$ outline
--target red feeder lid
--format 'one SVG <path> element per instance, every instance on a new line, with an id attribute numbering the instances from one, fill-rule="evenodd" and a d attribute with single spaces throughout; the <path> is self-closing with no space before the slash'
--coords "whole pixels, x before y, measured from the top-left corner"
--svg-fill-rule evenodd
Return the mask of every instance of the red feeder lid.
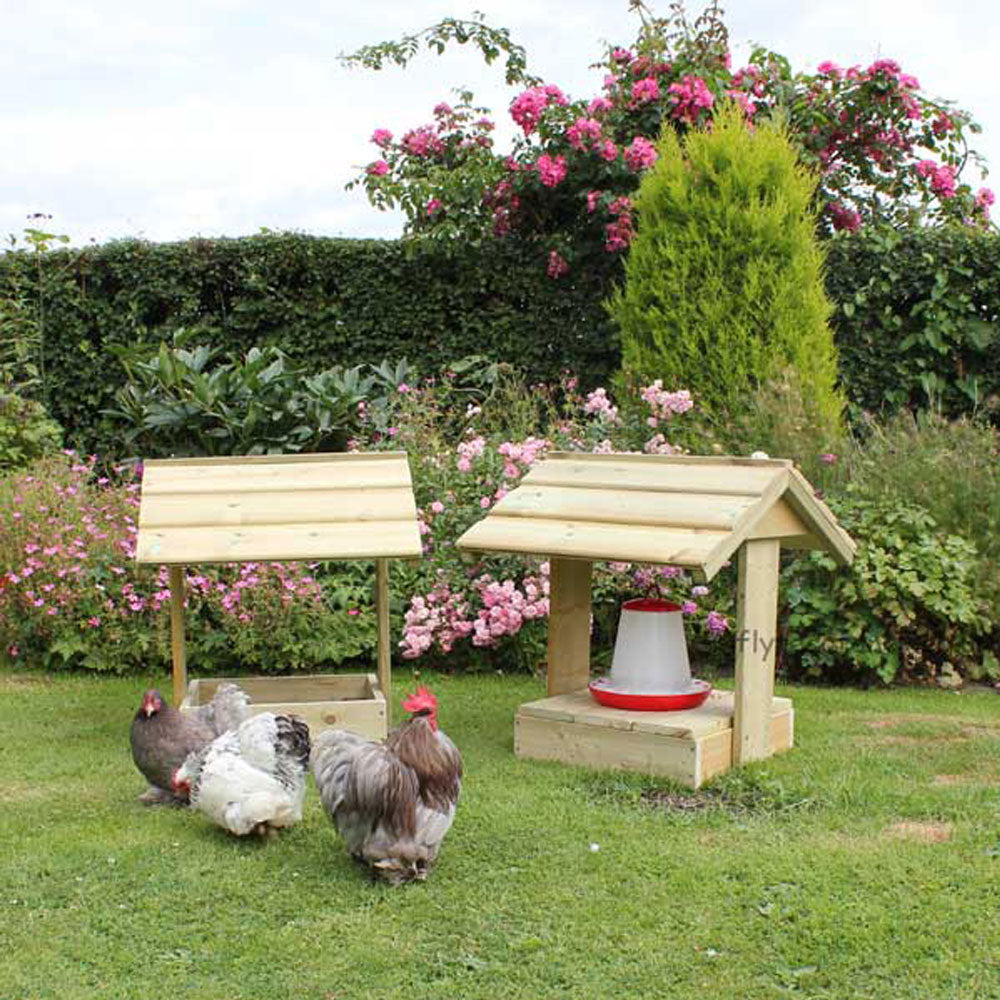
<path id="1" fill-rule="evenodd" d="M 679 612 L 682 610 L 681 606 L 661 599 L 653 598 L 636 598 L 624 602 L 622 606 L 623 610 L 646 612 Z"/>

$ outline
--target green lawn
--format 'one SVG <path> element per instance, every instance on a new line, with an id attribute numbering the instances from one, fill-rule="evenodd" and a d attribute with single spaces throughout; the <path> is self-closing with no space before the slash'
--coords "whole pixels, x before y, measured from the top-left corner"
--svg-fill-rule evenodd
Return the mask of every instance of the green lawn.
<path id="1" fill-rule="evenodd" d="M 512 756 L 512 714 L 517 703 L 541 694 L 537 680 L 508 677 L 434 678 L 443 726 L 462 748 L 468 772 L 456 822 L 429 882 L 394 890 L 369 883 L 347 858 L 311 787 L 304 823 L 269 843 L 235 841 L 189 811 L 144 809 L 135 798 L 145 787 L 129 756 L 128 727 L 143 681 L 0 675 L 0 998 L 339 998 L 774 998 L 1000 998 L 1000 815 L 1000 699 L 993 693 L 869 692 L 795 688 L 797 749 L 715 783 L 709 808 L 671 810 L 646 804 L 666 782 L 517 760 Z M 397 693 L 411 680 L 397 675 Z"/>

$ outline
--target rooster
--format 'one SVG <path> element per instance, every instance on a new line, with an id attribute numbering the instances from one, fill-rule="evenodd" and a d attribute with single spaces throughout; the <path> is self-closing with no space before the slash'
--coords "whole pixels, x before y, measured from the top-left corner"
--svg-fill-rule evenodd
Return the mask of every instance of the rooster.
<path id="1" fill-rule="evenodd" d="M 374 875 L 394 885 L 426 879 L 430 865 L 436 858 L 443 838 L 452 825 L 462 777 L 462 762 L 458 749 L 437 726 L 437 698 L 423 686 L 401 704 L 412 716 L 382 742 L 373 742 L 349 731 L 327 730 L 316 739 L 310 761 L 322 802 L 353 857 L 370 867 Z"/>
<path id="2" fill-rule="evenodd" d="M 189 753 L 201 749 L 221 734 L 239 725 L 249 715 L 249 697 L 235 684 L 222 684 L 217 690 L 211 702 L 190 712 L 182 712 L 166 703 L 158 689 L 146 690 L 132 723 L 130 737 L 133 761 L 151 785 L 139 799 L 145 804 L 183 804 L 186 800 L 177 796 L 171 784 L 172 777 Z"/>
<path id="3" fill-rule="evenodd" d="M 236 729 L 223 734 L 206 747 L 189 755 L 173 777 L 173 786 L 178 797 L 189 797 L 191 806 L 231 833 L 241 837 L 252 832 L 265 835 L 280 827 L 288 827 L 301 820 L 310 748 L 309 726 L 295 715 L 262 713 L 245 721 Z"/>

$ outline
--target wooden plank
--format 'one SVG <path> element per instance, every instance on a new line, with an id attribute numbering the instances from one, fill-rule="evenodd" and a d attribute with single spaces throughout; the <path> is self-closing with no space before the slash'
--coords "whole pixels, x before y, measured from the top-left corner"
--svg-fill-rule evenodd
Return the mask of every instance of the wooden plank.
<path id="1" fill-rule="evenodd" d="M 388 563 L 386 559 L 376 559 L 376 589 L 375 602 L 377 621 L 377 671 L 379 688 L 391 710 L 391 661 L 388 574 Z"/>
<path id="2" fill-rule="evenodd" d="M 263 525 L 346 521 L 363 522 L 416 518 L 416 508 L 412 491 L 408 486 L 376 489 L 314 489 L 298 492 L 286 490 L 245 493 L 173 493 L 144 495 L 138 525 L 144 528 L 211 525 Z"/>
<path id="3" fill-rule="evenodd" d="M 517 756 L 535 759 L 550 760 L 602 769 L 614 768 L 667 776 L 692 787 L 696 779 L 697 748 L 695 742 L 689 739 L 576 723 L 549 721 L 518 713 L 515 719 L 515 752 Z"/>
<path id="4" fill-rule="evenodd" d="M 288 492 L 313 489 L 328 490 L 343 489 L 409 487 L 411 483 L 408 466 L 397 458 L 380 461 L 371 460 L 356 464 L 322 463 L 303 463 L 299 465 L 265 463 L 248 466 L 236 465 L 210 466 L 203 465 L 155 466 L 144 470 L 142 497 L 164 494 L 213 493 Z"/>
<path id="5" fill-rule="evenodd" d="M 198 563 L 340 558 L 363 558 L 420 556 L 421 544 L 415 520 L 406 520 L 373 522 L 363 526 L 345 522 L 236 528 L 209 526 L 145 529 L 138 535 L 136 560 L 140 563 Z"/>
<path id="6" fill-rule="evenodd" d="M 650 460 L 661 456 L 593 456 L 541 460 L 522 479 L 523 485 L 540 486 L 566 486 L 589 489 L 656 491 L 754 496 L 760 496 L 775 477 L 786 474 L 785 467 L 759 463 L 735 466 L 719 466 L 712 464 L 684 464 Z"/>
<path id="7" fill-rule="evenodd" d="M 271 677 L 260 676 L 201 678 L 192 680 L 189 686 L 189 703 L 196 706 L 210 702 L 219 686 L 226 683 L 236 683 L 247 693 L 253 703 L 281 702 L 286 703 L 320 701 L 385 700 L 377 689 L 376 675 L 369 673 L 353 673 Z"/>
<path id="8" fill-rule="evenodd" d="M 564 521 L 524 517 L 507 517 L 491 514 L 467 530 L 455 544 L 460 550 L 518 552 L 592 560 L 601 559 L 669 564 L 700 568 L 704 561 L 726 536 L 724 531 L 673 529 L 660 527 Z"/>
<path id="9" fill-rule="evenodd" d="M 170 566 L 169 571 L 171 637 L 173 696 L 173 706 L 180 706 L 188 687 L 187 679 L 184 614 L 185 587 L 183 566 Z"/>
<path id="10" fill-rule="evenodd" d="M 706 579 L 711 579 L 732 558 L 746 538 L 760 520 L 765 517 L 773 505 L 778 502 L 787 488 L 789 470 L 781 468 L 774 476 L 760 496 L 757 503 L 750 507 L 743 513 L 727 536 L 721 541 L 705 562 L 703 567 Z"/>
<path id="11" fill-rule="evenodd" d="M 780 543 L 772 539 L 745 541 L 739 555 L 737 602 L 736 655 L 733 758 L 736 765 L 765 757 L 768 751 L 768 723 L 773 696 L 775 651 L 777 632 L 778 567 Z"/>
<path id="12" fill-rule="evenodd" d="M 144 469 L 201 465 L 212 466 L 243 465 L 245 466 L 277 464 L 311 464 L 330 463 L 351 464 L 392 459 L 407 461 L 406 451 L 387 451 L 385 452 L 344 452 L 302 453 L 271 455 L 233 456 L 208 456 L 162 459 L 147 459 L 144 463 Z"/>
<path id="13" fill-rule="evenodd" d="M 547 687 L 549 695 L 556 695 L 586 687 L 589 681 L 590 655 L 591 577 L 591 562 L 550 558 L 550 609 L 548 630 Z"/>
<path id="14" fill-rule="evenodd" d="M 666 465 L 700 465 L 724 468 L 746 466 L 780 468 L 791 468 L 794 464 L 792 460 L 777 458 L 758 459 L 746 456 L 675 454 L 670 455 L 644 454 L 632 452 L 588 453 L 561 451 L 554 451 L 546 454 L 545 461 L 578 461 L 582 459 L 596 463 L 607 462 L 616 462 L 624 460 L 637 464 Z"/>
<path id="15" fill-rule="evenodd" d="M 810 530 L 784 499 L 778 498 L 755 522 L 752 529 L 745 534 L 744 538 L 780 538 L 808 535 Z"/>
<path id="16" fill-rule="evenodd" d="M 520 516 L 578 521 L 669 526 L 715 530 L 730 530 L 737 520 L 755 501 L 753 497 L 715 494 L 694 494 L 639 490 L 635 491 L 584 489 L 569 487 L 523 485 L 514 490 L 497 503 L 491 516 Z"/>
<path id="17" fill-rule="evenodd" d="M 696 788 L 713 777 L 730 770 L 733 762 L 733 729 L 726 729 L 699 739 L 699 763 Z M 793 744 L 793 725 L 794 713 L 790 704 L 782 705 L 787 700 L 775 698 L 770 722 L 766 757 L 791 748 Z"/>
<path id="18" fill-rule="evenodd" d="M 847 565 L 852 562 L 856 551 L 856 544 L 840 526 L 830 509 L 816 496 L 812 487 L 798 470 L 792 469 L 789 473 L 789 484 L 786 499 L 792 508 L 809 527 L 811 532 L 826 541 L 824 547 L 842 564 Z"/>

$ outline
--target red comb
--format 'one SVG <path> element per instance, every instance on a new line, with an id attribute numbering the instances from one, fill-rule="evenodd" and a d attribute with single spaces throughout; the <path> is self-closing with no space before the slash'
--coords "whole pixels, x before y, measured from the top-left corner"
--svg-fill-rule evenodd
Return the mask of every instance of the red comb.
<path id="1" fill-rule="evenodd" d="M 421 685 L 415 693 L 403 699 L 402 704 L 403 709 L 410 713 L 414 713 L 425 711 L 435 712 L 437 707 L 437 700 L 431 691 Z"/>

